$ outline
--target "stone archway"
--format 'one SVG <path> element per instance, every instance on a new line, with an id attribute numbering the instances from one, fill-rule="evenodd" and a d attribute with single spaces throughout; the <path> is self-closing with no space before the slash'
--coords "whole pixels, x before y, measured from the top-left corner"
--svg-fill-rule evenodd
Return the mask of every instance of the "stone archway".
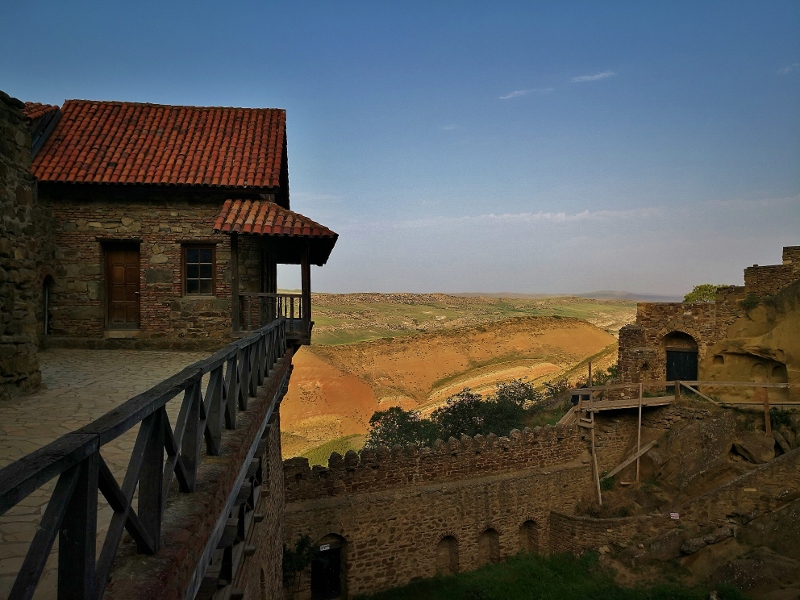
<path id="1" fill-rule="evenodd" d="M 665 354 L 665 377 L 667 381 L 681 380 L 686 381 L 693 381 L 698 379 L 698 345 L 694 337 L 682 331 L 673 331 L 662 337 L 662 347 Z"/>

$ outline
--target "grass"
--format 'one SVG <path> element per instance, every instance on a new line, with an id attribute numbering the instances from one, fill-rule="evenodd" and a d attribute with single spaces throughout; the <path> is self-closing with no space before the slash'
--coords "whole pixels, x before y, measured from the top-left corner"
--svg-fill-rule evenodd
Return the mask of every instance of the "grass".
<path id="1" fill-rule="evenodd" d="M 321 465 L 327 467 L 329 458 L 332 453 L 336 452 L 343 456 L 347 451 L 352 450 L 359 451 L 363 444 L 364 436 L 360 434 L 353 434 L 334 439 L 312 449 L 307 451 L 301 455 L 309 460 L 309 465 Z"/>
<path id="2" fill-rule="evenodd" d="M 568 555 L 543 556 L 532 554 L 518 554 L 501 563 L 487 566 L 475 571 L 452 576 L 443 576 L 415 582 L 403 587 L 368 596 L 358 596 L 359 600 L 404 600 L 410 598 L 417 600 L 579 600 L 599 598 L 611 600 L 707 600 L 710 590 L 704 587 L 685 587 L 675 584 L 666 584 L 630 589 L 615 584 L 612 571 L 599 566 L 596 554 L 588 553 L 579 558 Z M 721 600 L 737 600 L 745 598 L 738 590 L 729 586 L 720 586 L 717 597 Z"/>
<path id="3" fill-rule="evenodd" d="M 391 295 L 322 295 L 315 295 L 312 301 L 315 325 L 314 344 L 333 345 L 355 343 L 367 340 L 411 334 L 428 329 L 444 329 L 453 321 L 486 322 L 513 317 L 540 316 L 567 316 L 591 321 L 595 319 L 628 321 L 635 307 L 635 302 L 615 301 L 597 301 L 567 297 L 530 299 L 472 298 L 449 296 L 413 296 L 405 294 L 395 297 Z"/>

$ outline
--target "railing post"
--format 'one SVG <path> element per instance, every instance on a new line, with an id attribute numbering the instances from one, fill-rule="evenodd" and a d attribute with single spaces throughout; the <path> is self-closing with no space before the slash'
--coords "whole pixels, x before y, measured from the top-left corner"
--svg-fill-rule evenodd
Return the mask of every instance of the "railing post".
<path id="1" fill-rule="evenodd" d="M 77 485 L 69 500 L 59 533 L 58 572 L 58 600 L 64 600 L 75 598 L 96 599 L 95 566 L 97 518 L 99 450 L 90 455 L 74 468 L 79 470 Z"/>
<path id="2" fill-rule="evenodd" d="M 151 537 L 156 552 L 160 547 L 161 521 L 163 510 L 163 485 L 164 432 L 166 413 L 163 406 L 142 421 L 141 427 L 146 428 L 147 439 L 144 447 L 142 464 L 139 479 L 138 502 L 138 517 L 147 532 Z"/>

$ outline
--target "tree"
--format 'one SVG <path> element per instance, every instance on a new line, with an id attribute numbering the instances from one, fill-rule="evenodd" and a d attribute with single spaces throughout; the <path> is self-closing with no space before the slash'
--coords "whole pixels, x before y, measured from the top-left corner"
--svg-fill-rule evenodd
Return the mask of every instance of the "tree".
<path id="1" fill-rule="evenodd" d="M 436 428 L 429 420 L 420 418 L 419 411 L 407 411 L 399 407 L 392 407 L 384 411 L 375 412 L 370 419 L 370 432 L 364 446 L 368 448 L 375 448 L 379 446 L 410 445 L 423 445 L 431 443 L 437 436 Z"/>
<path id="2" fill-rule="evenodd" d="M 701 284 L 695 286 L 692 291 L 685 295 L 684 302 L 688 303 L 695 302 L 715 302 L 715 298 L 717 290 L 727 286 L 711 284 Z"/>
<path id="3" fill-rule="evenodd" d="M 543 395 L 532 386 L 534 385 L 523 379 L 514 379 L 509 382 L 504 382 L 497 385 L 497 390 L 495 394 L 495 400 L 507 400 L 519 404 L 522 408 L 529 409 L 543 400 Z"/>
<path id="4" fill-rule="evenodd" d="M 465 388 L 457 394 L 448 398 L 445 405 L 435 410 L 431 415 L 431 419 L 438 429 L 442 439 L 464 435 L 474 436 L 482 431 L 485 414 L 483 397 L 473 392 L 469 388 Z"/>

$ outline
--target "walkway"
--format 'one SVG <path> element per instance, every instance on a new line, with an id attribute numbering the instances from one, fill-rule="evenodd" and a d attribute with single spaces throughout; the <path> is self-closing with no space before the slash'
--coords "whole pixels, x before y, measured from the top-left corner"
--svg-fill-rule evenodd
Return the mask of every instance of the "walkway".
<path id="1" fill-rule="evenodd" d="M 45 390 L 33 395 L 0 403 L 0 468 L 69 432 L 84 426 L 133 396 L 146 390 L 189 365 L 208 356 L 209 352 L 49 349 L 39 354 Z M 7 597 L 47 502 L 54 480 L 50 484 L 35 492 L 0 518 L 0 598 Z M 103 449 L 102 454 L 115 474 L 124 472 L 138 426 Z M 54 598 L 56 589 L 55 570 L 47 568 L 34 598 Z M 105 529 L 112 513 L 106 504 L 98 516 L 98 529 Z"/>

